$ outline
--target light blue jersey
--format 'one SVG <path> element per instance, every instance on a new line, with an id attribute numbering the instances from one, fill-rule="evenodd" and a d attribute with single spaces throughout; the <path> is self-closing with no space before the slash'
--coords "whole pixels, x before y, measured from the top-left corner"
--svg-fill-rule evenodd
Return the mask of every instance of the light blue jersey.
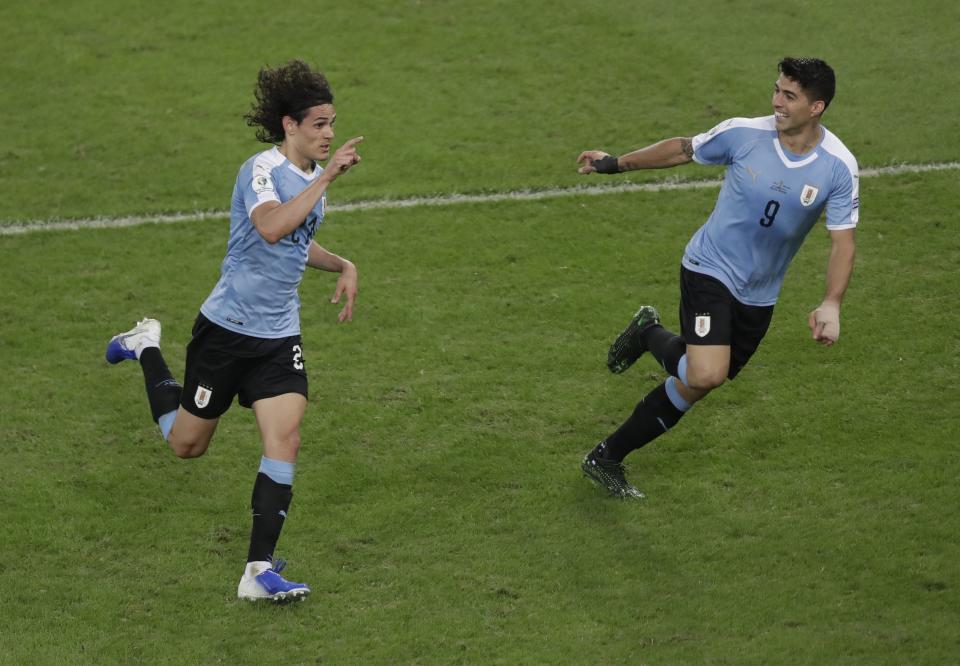
<path id="1" fill-rule="evenodd" d="M 700 164 L 727 165 L 724 181 L 714 211 L 687 245 L 682 262 L 690 270 L 709 275 L 721 281 L 739 301 L 747 305 L 768 306 L 776 302 L 788 266 L 808 233 L 825 209 L 827 230 L 853 229 L 858 223 L 859 205 L 859 178 L 856 160 L 839 139 L 824 127 L 821 142 L 804 156 L 793 155 L 780 145 L 773 116 L 753 119 L 737 118 L 727 120 L 705 133 L 693 138 L 694 160 Z"/>
<path id="2" fill-rule="evenodd" d="M 298 195 L 323 172 L 318 164 L 309 175 L 291 163 L 276 147 L 255 155 L 243 164 L 238 175 L 232 198 L 230 231 L 226 255 L 221 266 L 221 277 L 200 309 L 209 320 L 231 331 L 260 338 L 281 338 L 300 334 L 298 289 L 307 261 L 309 247 L 318 225 L 323 221 L 326 199 L 325 195 L 299 227 L 273 245 L 264 240 L 251 221 L 250 215 L 258 206 L 269 201 L 283 203 Z"/>

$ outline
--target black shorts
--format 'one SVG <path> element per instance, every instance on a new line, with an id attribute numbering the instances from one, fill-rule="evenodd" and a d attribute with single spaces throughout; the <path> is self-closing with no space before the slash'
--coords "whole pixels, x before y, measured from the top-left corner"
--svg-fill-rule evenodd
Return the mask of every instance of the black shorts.
<path id="1" fill-rule="evenodd" d="M 298 393 L 308 397 L 308 387 L 300 335 L 276 339 L 259 338 L 232 332 L 208 320 L 203 314 L 199 314 L 193 327 L 192 340 L 187 346 L 185 378 L 181 398 L 181 406 L 192 414 L 202 418 L 212 419 L 221 416 L 230 406 L 235 395 L 240 405 L 249 408 L 257 400 L 289 393 Z"/>
<path id="2" fill-rule="evenodd" d="M 766 333 L 772 318 L 774 306 L 751 306 L 740 303 L 723 283 L 713 277 L 692 271 L 681 265 L 681 297 L 680 310 L 681 334 L 687 345 L 725 345 L 731 347 L 731 357 L 728 378 L 733 379 L 752 357 Z"/>

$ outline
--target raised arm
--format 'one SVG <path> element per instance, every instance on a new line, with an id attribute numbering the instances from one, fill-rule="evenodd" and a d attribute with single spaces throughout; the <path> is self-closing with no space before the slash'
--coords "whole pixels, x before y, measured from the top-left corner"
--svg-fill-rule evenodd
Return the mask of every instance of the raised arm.
<path id="1" fill-rule="evenodd" d="M 614 157 L 602 151 L 593 150 L 582 152 L 576 162 L 582 165 L 577 172 L 584 175 L 592 173 L 615 173 L 643 169 L 654 169 L 674 167 L 691 162 L 693 158 L 692 139 L 685 137 L 676 137 L 661 141 L 618 157 Z"/>
<path id="2" fill-rule="evenodd" d="M 267 202 L 254 209 L 251 215 L 251 221 L 264 239 L 269 243 L 276 243 L 300 226 L 320 200 L 326 190 L 334 180 L 360 161 L 361 157 L 357 154 L 356 147 L 364 138 L 358 137 L 347 141 L 333 155 L 323 173 L 295 197 L 282 204 L 275 201 Z"/>
<path id="3" fill-rule="evenodd" d="M 332 180 L 322 174 L 295 197 L 282 204 L 276 201 L 266 202 L 254 209 L 250 217 L 251 221 L 265 241 L 271 244 L 276 243 L 299 227 L 319 201 Z"/>

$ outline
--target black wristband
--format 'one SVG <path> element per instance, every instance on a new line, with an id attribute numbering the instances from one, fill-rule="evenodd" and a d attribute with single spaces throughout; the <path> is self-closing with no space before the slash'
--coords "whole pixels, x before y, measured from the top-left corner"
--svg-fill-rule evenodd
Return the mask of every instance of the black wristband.
<path id="1" fill-rule="evenodd" d="M 593 166 L 598 173 L 609 174 L 615 174 L 621 172 L 618 162 L 618 157 L 609 155 L 597 160 L 593 160 Z"/>

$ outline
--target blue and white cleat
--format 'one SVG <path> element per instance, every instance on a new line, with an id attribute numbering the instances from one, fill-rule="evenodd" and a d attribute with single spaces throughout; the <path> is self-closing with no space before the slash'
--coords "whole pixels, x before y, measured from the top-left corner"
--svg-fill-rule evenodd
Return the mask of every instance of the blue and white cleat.
<path id="1" fill-rule="evenodd" d="M 283 559 L 277 559 L 272 562 L 248 562 L 238 587 L 238 598 L 252 601 L 263 600 L 269 600 L 277 602 L 302 600 L 309 595 L 311 590 L 306 584 L 287 581 L 280 574 L 286 563 Z"/>
<path id="2" fill-rule="evenodd" d="M 161 334 L 161 325 L 158 320 L 147 318 L 137 322 L 135 327 L 127 332 L 116 335 L 110 340 L 107 346 L 105 356 L 107 362 L 113 364 L 126 360 L 136 360 L 138 356 L 138 351 L 148 347 L 159 347 Z"/>

